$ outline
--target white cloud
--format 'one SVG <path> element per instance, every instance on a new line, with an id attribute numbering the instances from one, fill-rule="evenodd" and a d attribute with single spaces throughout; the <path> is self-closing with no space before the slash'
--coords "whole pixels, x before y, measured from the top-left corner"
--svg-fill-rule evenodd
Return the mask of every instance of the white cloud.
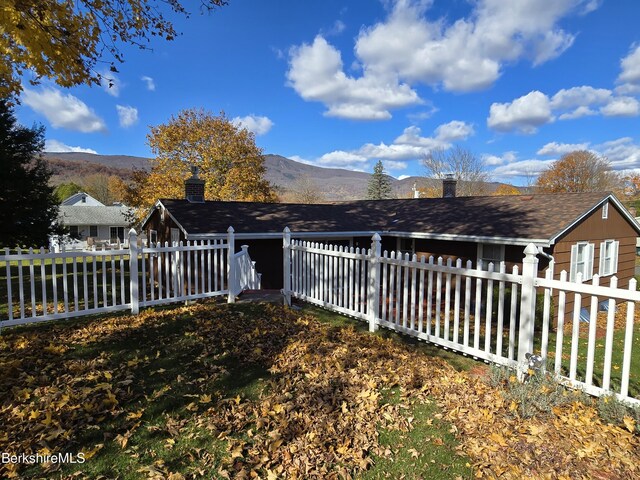
<path id="1" fill-rule="evenodd" d="M 386 167 L 390 170 L 402 170 L 407 168 L 407 161 L 413 161 L 422 159 L 432 150 L 438 148 L 448 149 L 452 146 L 451 142 L 463 140 L 473 134 L 473 127 L 461 121 L 453 121 L 436 128 L 433 136 L 428 137 L 422 136 L 421 129 L 416 126 L 408 126 L 390 145 L 383 142 L 377 144 L 367 143 L 356 149 L 348 151 L 342 150 L 336 150 L 323 155 L 313 162 L 304 161 L 318 166 L 344 168 L 359 170 L 365 170 L 372 161 L 382 160 Z"/>
<path id="2" fill-rule="evenodd" d="M 637 116 L 640 112 L 640 103 L 634 97 L 615 97 L 606 105 L 600 108 L 601 113 L 606 116 Z"/>
<path id="3" fill-rule="evenodd" d="M 311 45 L 305 44 L 291 49 L 290 53 L 289 70 L 287 74 L 288 84 L 305 100 L 321 102 L 327 106 L 326 116 L 363 120 L 380 120 L 392 118 L 389 110 L 421 103 L 417 93 L 407 85 L 399 83 L 397 78 L 374 75 L 366 71 L 361 78 L 350 77 L 343 72 L 343 65 L 340 53 L 321 36 L 317 36 Z"/>
<path id="4" fill-rule="evenodd" d="M 448 142 L 466 140 L 467 138 L 475 133 L 472 125 L 466 123 L 462 121 L 455 121 L 455 120 L 445 124 L 443 124 L 436 128 L 435 132 L 437 140 L 444 142 Z"/>
<path id="5" fill-rule="evenodd" d="M 494 177 L 526 177 L 539 174 L 548 167 L 554 160 L 547 160 L 529 159 L 527 160 L 523 160 L 510 163 L 506 165 L 499 166 L 491 172 Z"/>
<path id="6" fill-rule="evenodd" d="M 540 0 L 523 0 L 516 2 L 506 2 L 502 0 L 479 0 L 468 17 L 449 23 L 444 19 L 428 19 L 427 14 L 433 2 L 425 1 L 399 0 L 394 5 L 387 19 L 361 31 L 355 47 L 356 54 L 367 70 L 383 73 L 396 73 L 399 77 L 411 82 L 420 82 L 455 91 L 471 91 L 487 88 L 499 78 L 503 65 L 528 56 L 536 65 L 558 56 L 572 44 L 574 36 L 557 27 L 559 20 L 571 13 L 582 1 L 569 0 L 547 1 L 542 6 Z"/>
<path id="7" fill-rule="evenodd" d="M 597 146 L 596 149 L 610 161 L 615 170 L 620 170 L 621 169 L 640 168 L 640 145 L 634 142 L 632 138 L 628 137 L 623 137 L 621 138 L 607 142 Z"/>
<path id="8" fill-rule="evenodd" d="M 53 139 L 47 139 L 45 143 L 45 152 L 60 153 L 75 152 L 97 154 L 98 152 L 92 149 L 85 148 L 77 146 L 70 146 L 63 143 L 57 140 Z"/>
<path id="9" fill-rule="evenodd" d="M 103 132 L 107 131 L 106 123 L 98 116 L 83 102 L 76 97 L 70 94 L 62 94 L 59 89 L 49 88 L 45 88 L 39 92 L 25 88 L 23 96 L 23 102 L 35 111 L 45 116 L 53 128 L 63 128 L 86 133 L 102 131 Z"/>
<path id="10" fill-rule="evenodd" d="M 568 120 L 580 118 L 582 117 L 596 115 L 597 112 L 586 106 L 581 106 L 570 112 L 561 114 L 557 117 L 561 120 Z"/>
<path id="11" fill-rule="evenodd" d="M 527 58 L 536 66 L 562 54 L 573 43 L 574 35 L 558 27 L 560 20 L 571 14 L 596 8 L 593 0 L 521 0 L 513 3 L 502 0 L 478 0 L 467 17 L 457 19 L 453 23 L 443 18 L 430 17 L 431 0 L 398 0 L 394 2 L 386 2 L 390 7 L 387 17 L 374 25 L 362 28 L 354 45 L 355 62 L 362 76 L 350 76 L 345 73 L 341 53 L 321 35 L 316 36 L 312 44 L 303 44 L 290 49 L 289 56 L 288 84 L 305 100 L 322 102 L 327 108 L 325 115 L 360 120 L 383 120 L 391 117 L 390 110 L 418 104 L 421 100 L 411 86 L 420 83 L 459 92 L 474 91 L 490 87 L 500 76 L 505 65 Z"/>
<path id="12" fill-rule="evenodd" d="M 130 127 L 134 125 L 138 122 L 138 112 L 137 108 L 129 106 L 116 105 L 119 121 L 121 127 L 126 128 Z"/>
<path id="13" fill-rule="evenodd" d="M 533 91 L 526 95 L 520 97 L 509 103 L 493 103 L 490 108 L 490 112 L 487 122 L 488 126 L 493 129 L 504 132 L 516 130 L 525 133 L 535 133 L 538 127 L 553 120 L 549 98 L 544 94 L 538 91 Z"/>
<path id="14" fill-rule="evenodd" d="M 407 178 L 411 178 L 410 177 L 409 175 L 401 175 L 396 178 L 399 180 L 403 180 Z"/>
<path id="15" fill-rule="evenodd" d="M 120 93 L 120 89 L 122 85 L 117 75 L 113 72 L 104 71 L 100 73 L 101 80 L 100 84 L 105 92 L 114 97 L 118 97 Z"/>
<path id="16" fill-rule="evenodd" d="M 504 165 L 510 163 L 515 162 L 517 158 L 516 156 L 516 152 L 510 151 L 505 153 L 501 156 L 486 154 L 481 157 L 486 166 L 495 166 Z"/>
<path id="17" fill-rule="evenodd" d="M 618 83 L 640 84 L 640 44 L 632 45 L 630 53 L 621 60 L 621 68 L 622 70 L 617 79 Z"/>
<path id="18" fill-rule="evenodd" d="M 274 124 L 268 117 L 264 116 L 257 116 L 252 114 L 244 117 L 236 117 L 232 120 L 232 124 L 233 123 L 241 128 L 245 128 L 253 133 L 257 136 L 265 134 L 272 128 Z"/>
<path id="19" fill-rule="evenodd" d="M 572 110 L 582 106 L 588 106 L 596 104 L 604 104 L 608 102 L 612 96 L 612 92 L 608 89 L 596 88 L 589 86 L 582 86 L 566 89 L 560 89 L 551 99 L 551 109 Z"/>
<path id="20" fill-rule="evenodd" d="M 589 143 L 573 144 L 559 143 L 555 142 L 551 142 L 546 144 L 540 149 L 537 152 L 538 155 L 556 156 L 561 156 L 567 153 L 580 150 L 587 150 L 589 146 Z"/>
<path id="21" fill-rule="evenodd" d="M 142 76 L 141 79 L 146 85 L 147 90 L 151 91 L 155 91 L 155 83 L 153 78 L 148 76 Z"/>

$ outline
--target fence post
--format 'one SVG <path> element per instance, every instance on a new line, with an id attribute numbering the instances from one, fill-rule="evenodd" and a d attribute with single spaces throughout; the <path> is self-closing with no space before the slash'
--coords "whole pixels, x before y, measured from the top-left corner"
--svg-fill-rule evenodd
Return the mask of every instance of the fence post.
<path id="1" fill-rule="evenodd" d="M 367 313 L 369 322 L 369 331 L 374 332 L 378 330 L 378 310 L 380 298 L 380 279 L 381 275 L 379 259 L 381 255 L 381 236 L 376 232 L 372 237 L 372 243 L 369 260 L 369 284 Z"/>
<path id="2" fill-rule="evenodd" d="M 283 273 L 284 277 L 283 288 L 283 295 L 285 306 L 291 306 L 291 237 L 291 233 L 289 227 L 285 227 L 283 234 Z"/>
<path id="3" fill-rule="evenodd" d="M 138 258 L 139 254 L 136 231 L 132 228 L 129 232 L 130 267 L 130 292 L 131 310 L 132 314 L 139 314 L 139 295 L 138 272 Z"/>
<path id="4" fill-rule="evenodd" d="M 519 371 L 518 372 L 521 377 L 527 369 L 527 360 L 525 355 L 529 353 L 533 354 L 536 294 L 535 281 L 537 276 L 538 264 L 537 254 L 539 249 L 531 242 L 525 249 L 523 263 L 519 326 L 518 343 L 518 353 L 517 358 Z"/>
<path id="5" fill-rule="evenodd" d="M 228 277 L 227 281 L 228 293 L 228 303 L 235 303 L 235 297 L 234 290 L 236 282 L 235 253 L 235 241 L 234 230 L 232 226 L 230 226 L 227 231 L 228 233 L 227 237 L 228 257 L 227 267 Z"/>

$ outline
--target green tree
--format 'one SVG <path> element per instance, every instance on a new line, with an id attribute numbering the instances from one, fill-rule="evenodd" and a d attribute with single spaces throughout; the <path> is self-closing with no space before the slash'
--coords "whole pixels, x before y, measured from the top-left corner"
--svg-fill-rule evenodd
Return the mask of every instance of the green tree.
<path id="1" fill-rule="evenodd" d="M 94 69 L 99 61 L 109 65 L 112 72 L 117 72 L 116 64 L 124 62 L 121 45 L 131 45 L 147 50 L 151 37 L 160 37 L 171 41 L 177 34 L 171 21 L 164 16 L 162 11 L 189 17 L 182 0 L 9 0 L 0 2 L 0 97 L 9 97 L 22 91 L 21 76 L 29 70 L 35 75 L 31 83 L 38 83 L 42 77 L 49 77 L 64 88 L 80 84 L 99 84 L 102 78 Z M 209 11 L 227 4 L 227 0 L 199 0 L 200 9 Z M 103 59 L 105 52 L 109 57 Z"/>
<path id="2" fill-rule="evenodd" d="M 41 154 L 44 147 L 44 126 L 36 126 L 29 129 L 18 124 L 11 108 L 5 100 L 0 100 L 0 164 L 4 167 L 0 179 L 0 247 L 34 246 L 35 247 L 47 245 L 49 234 L 60 233 L 57 219 L 59 202 L 54 193 L 54 188 L 48 184 L 52 173 Z"/>
<path id="3" fill-rule="evenodd" d="M 152 128 L 146 139 L 156 157 L 151 160 L 151 170 L 147 177 L 134 179 L 134 186 L 139 202 L 136 206 L 149 207 L 159 198 L 184 198 L 184 180 L 190 177 L 190 165 L 199 167 L 200 177 L 206 182 L 205 198 L 209 200 L 229 200 L 275 202 L 277 198 L 271 185 L 264 178 L 265 170 L 262 150 L 256 146 L 254 134 L 234 124 L 222 113 L 217 116 L 202 109 L 188 109 L 180 112 L 167 123 Z"/>
<path id="4" fill-rule="evenodd" d="M 74 182 L 69 182 L 65 183 L 62 183 L 56 186 L 54 192 L 57 199 L 61 202 L 65 200 L 71 196 L 79 192 L 83 191 L 81 186 Z"/>
<path id="5" fill-rule="evenodd" d="M 391 182 L 388 175 L 385 174 L 383 165 L 381 160 L 379 160 L 374 167 L 374 172 L 368 184 L 367 195 L 367 199 L 372 200 L 377 200 L 392 198 L 392 191 Z"/>

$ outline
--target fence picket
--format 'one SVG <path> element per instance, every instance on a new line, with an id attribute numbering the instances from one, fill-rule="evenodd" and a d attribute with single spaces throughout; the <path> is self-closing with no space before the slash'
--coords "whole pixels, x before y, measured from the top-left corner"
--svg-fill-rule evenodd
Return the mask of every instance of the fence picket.
<path id="1" fill-rule="evenodd" d="M 34 266 L 34 262 L 32 257 L 33 253 L 33 248 L 29 248 L 29 254 L 31 257 L 29 260 L 29 267 L 30 287 L 31 309 L 32 313 L 32 317 L 35 317 L 37 313 L 36 306 L 35 283 Z"/>
<path id="2" fill-rule="evenodd" d="M 613 337 L 615 324 L 614 323 L 615 317 L 616 303 L 614 299 L 609 299 L 607 317 L 604 364 L 603 371 L 603 382 L 602 386 L 604 390 L 609 390 L 610 388 L 611 369 L 613 348 Z M 618 280 L 616 276 L 613 276 L 610 281 L 610 288 L 617 288 L 617 284 Z"/>
<path id="3" fill-rule="evenodd" d="M 596 339 L 597 311 L 598 313 L 598 297 L 592 294 L 591 298 L 589 327 L 588 334 L 588 343 L 587 360 L 585 378 L 585 384 L 590 386 L 593 382 L 594 362 Z M 599 285 L 599 274 L 594 274 L 592 281 L 592 285 L 597 286 Z"/>
<path id="4" fill-rule="evenodd" d="M 402 326 L 407 329 L 408 321 L 408 311 L 409 289 L 409 268 L 405 265 L 403 269 L 403 292 L 402 315 Z M 404 258 L 405 262 L 409 262 L 409 254 L 405 252 Z"/>
<path id="5" fill-rule="evenodd" d="M 18 262 L 18 267 L 19 289 L 20 316 L 23 319 L 25 315 L 24 296 L 23 269 L 23 260 L 19 259 Z M 21 255 L 21 250 L 19 247 L 17 250 L 18 255 Z"/>
<path id="6" fill-rule="evenodd" d="M 451 273 L 448 272 L 445 277 L 445 301 L 444 308 L 445 306 L 444 315 L 444 334 L 443 336 L 445 340 L 449 340 L 450 328 L 450 315 L 451 293 Z M 447 267 L 452 268 L 452 259 L 449 257 L 447 260 Z"/>
<path id="7" fill-rule="evenodd" d="M 461 284 L 460 286 L 461 278 L 460 273 L 456 273 L 454 277 L 455 286 L 454 301 L 454 315 L 453 338 L 453 342 L 458 343 L 459 336 L 460 320 Z M 462 269 L 462 259 L 458 258 L 456 261 L 456 268 L 458 271 Z"/>
<path id="8" fill-rule="evenodd" d="M 627 304 L 627 309 L 624 346 L 622 372 L 622 378 L 620 390 L 620 394 L 624 397 L 628 396 L 631 363 L 631 357 L 633 342 L 633 335 L 635 314 L 635 302 L 628 301 Z M 635 278 L 629 281 L 629 291 L 635 292 L 637 289 L 637 282 Z"/>
<path id="9" fill-rule="evenodd" d="M 438 270 L 436 277 L 436 300 L 434 308 L 435 318 L 435 330 L 434 334 L 436 337 L 440 337 L 440 320 L 441 310 L 442 278 L 442 272 Z M 443 266 L 443 258 L 439 256 L 437 262 L 438 266 Z"/>
<path id="10" fill-rule="evenodd" d="M 479 350 L 480 338 L 480 327 L 481 309 L 482 301 L 481 303 L 482 287 L 482 280 L 479 276 L 476 280 L 475 299 L 474 322 L 474 348 Z M 482 260 L 478 259 L 476 268 L 478 271 L 482 271 Z"/>
<path id="11" fill-rule="evenodd" d="M 511 361 L 515 359 L 515 340 L 516 336 L 515 332 L 516 320 L 516 316 L 518 301 L 518 284 L 513 282 L 512 287 L 511 296 L 510 315 L 509 340 L 508 357 Z M 514 275 L 518 275 L 519 267 L 515 265 L 512 271 Z"/>
<path id="12" fill-rule="evenodd" d="M 570 372 L 569 376 L 570 380 L 576 380 L 578 357 L 579 339 L 580 315 L 581 295 L 580 293 L 574 293 L 574 305 L 572 323 L 571 353 L 570 362 Z M 577 275 L 576 283 L 582 283 L 582 275 L 579 271 Z"/>
<path id="13" fill-rule="evenodd" d="M 559 375 L 561 371 L 563 348 L 564 324 L 565 315 L 566 293 L 564 290 L 560 290 L 559 293 L 557 322 L 556 333 L 555 363 L 554 368 L 555 375 Z M 564 269 L 560 275 L 560 282 L 566 282 L 567 278 L 567 273 Z"/>
<path id="14" fill-rule="evenodd" d="M 433 283 L 433 270 L 429 268 L 428 272 L 427 287 L 427 308 L 425 322 L 426 320 L 426 334 L 429 335 L 431 334 L 432 312 L 432 305 Z M 434 265 L 434 257 L 430 255 L 429 260 L 429 265 L 432 266 Z"/>
<path id="15" fill-rule="evenodd" d="M 498 308 L 497 315 L 498 313 L 496 332 L 496 355 L 503 356 L 503 346 L 504 324 L 504 306 L 505 286 L 505 282 L 501 280 L 498 287 Z M 506 262 L 500 261 L 499 271 L 502 275 L 506 273 Z"/>
<path id="16" fill-rule="evenodd" d="M 465 278 L 465 302 L 464 319 L 463 342 L 463 347 L 468 347 L 469 343 L 470 329 L 470 324 L 471 282 L 471 277 L 467 275 Z M 472 266 L 471 260 L 467 260 L 467 270 L 471 270 Z"/>
<path id="17" fill-rule="evenodd" d="M 411 330 L 415 330 L 416 324 L 416 301 L 417 275 L 417 271 L 416 267 L 412 267 L 410 272 L 411 280 L 411 294 L 410 298 L 411 314 L 410 326 Z M 412 260 L 413 264 L 417 262 L 417 255 L 413 254 Z"/>
<path id="18" fill-rule="evenodd" d="M 73 288 L 74 300 L 74 311 L 78 311 L 78 303 L 79 305 L 78 297 L 78 293 L 77 262 L 77 258 L 74 254 L 72 261 Z"/>
<path id="19" fill-rule="evenodd" d="M 423 334 L 424 328 L 424 302 L 425 280 L 425 262 L 426 258 L 423 254 L 420 259 L 420 269 L 419 267 L 420 274 L 418 304 L 418 332 Z"/>
<path id="20" fill-rule="evenodd" d="M 492 315 L 493 293 L 493 280 L 489 279 L 487 282 L 486 309 L 485 316 L 485 343 L 484 348 L 485 352 L 489 353 L 491 344 L 491 327 Z M 494 265 L 492 261 L 488 265 L 488 271 L 493 273 L 494 269 Z"/>

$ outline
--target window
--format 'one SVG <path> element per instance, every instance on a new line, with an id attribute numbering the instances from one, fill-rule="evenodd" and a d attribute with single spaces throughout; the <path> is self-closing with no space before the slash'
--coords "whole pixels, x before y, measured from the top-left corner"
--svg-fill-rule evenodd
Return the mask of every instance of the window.
<path id="1" fill-rule="evenodd" d="M 482 261 L 482 268 L 486 270 L 490 262 L 494 264 L 494 271 L 498 271 L 499 269 L 500 262 L 504 261 L 505 255 L 505 249 L 504 245 L 492 244 L 478 244 L 477 258 Z"/>
<path id="2" fill-rule="evenodd" d="M 149 230 L 149 243 L 152 244 L 156 244 L 158 240 L 157 239 L 157 231 L 155 230 Z"/>
<path id="3" fill-rule="evenodd" d="M 606 240 L 600 244 L 600 253 L 599 274 L 602 276 L 612 275 L 617 273 L 618 253 L 619 242 L 614 240 Z"/>
<path id="4" fill-rule="evenodd" d="M 79 238 L 79 227 L 76 225 L 73 225 L 69 226 L 69 233 L 70 237 L 75 238 Z"/>
<path id="5" fill-rule="evenodd" d="M 607 202 L 603 204 L 602 211 L 602 219 L 607 219 L 608 217 L 608 212 L 609 206 L 608 202 Z"/>
<path id="6" fill-rule="evenodd" d="M 397 251 L 403 255 L 406 253 L 413 255 L 415 252 L 415 239 L 411 238 L 397 238 Z"/>
<path id="7" fill-rule="evenodd" d="M 124 227 L 110 227 L 110 241 L 113 245 L 114 244 L 119 242 L 117 241 L 124 242 Z"/>
<path id="8" fill-rule="evenodd" d="M 98 235 L 98 226 L 96 225 L 91 225 L 89 228 L 90 232 L 89 236 L 92 237 L 96 238 Z"/>
<path id="9" fill-rule="evenodd" d="M 592 280 L 593 272 L 594 244 L 586 242 L 579 242 L 571 247 L 570 279 L 570 281 L 575 282 L 579 273 L 582 273 L 582 281 Z"/>

